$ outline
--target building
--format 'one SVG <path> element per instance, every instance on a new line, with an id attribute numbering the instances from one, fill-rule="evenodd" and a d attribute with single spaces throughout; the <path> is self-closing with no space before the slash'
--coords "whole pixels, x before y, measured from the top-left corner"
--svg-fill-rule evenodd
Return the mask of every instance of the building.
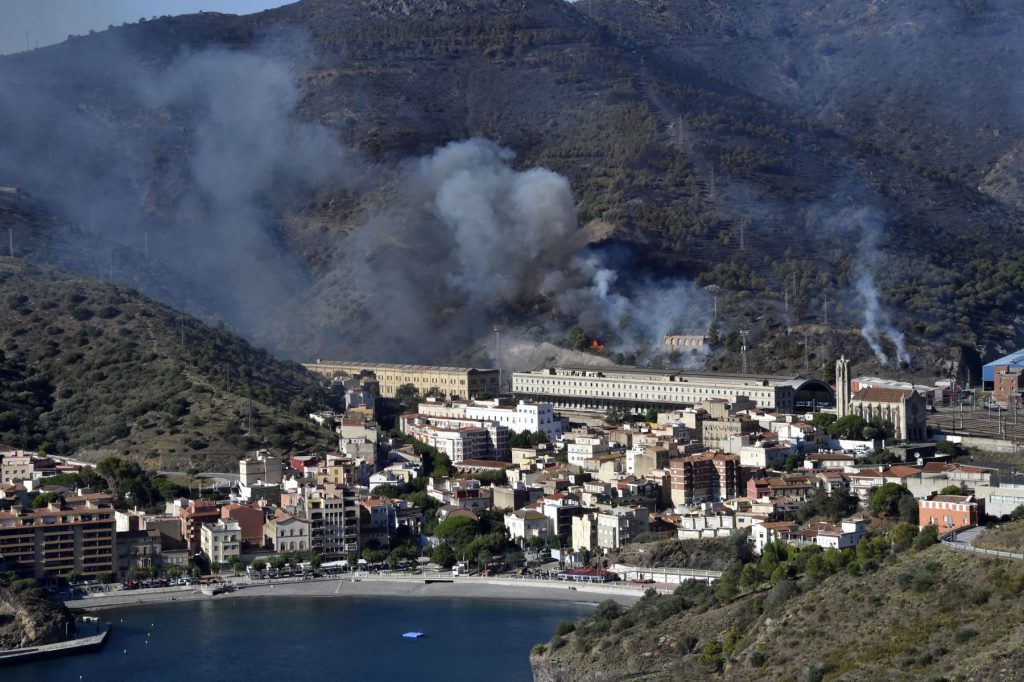
<path id="1" fill-rule="evenodd" d="M 520 509 L 505 515 L 505 525 L 511 540 L 525 544 L 530 540 L 538 537 L 546 540 L 550 534 L 549 518 L 535 509 Z"/>
<path id="2" fill-rule="evenodd" d="M 927 441 L 927 399 L 916 390 L 868 385 L 853 393 L 849 374 L 850 364 L 844 355 L 836 363 L 837 416 L 841 418 L 850 415 L 857 415 L 867 421 L 880 420 L 892 426 L 894 439 L 915 442 Z"/>
<path id="3" fill-rule="evenodd" d="M 1022 349 L 990 362 L 983 366 L 982 371 L 982 380 L 984 388 L 989 389 L 994 389 L 996 369 L 1000 367 L 1004 368 L 1004 372 L 1012 370 L 1020 370 L 1024 369 L 1024 349 Z"/>
<path id="4" fill-rule="evenodd" d="M 466 460 L 486 460 L 509 459 L 510 453 L 509 445 L 510 435 L 508 427 L 494 421 L 465 418 L 431 416 L 419 414 L 404 414 L 400 420 L 402 432 L 445 453 L 454 464 Z"/>
<path id="5" fill-rule="evenodd" d="M 218 505 L 212 502 L 200 500 L 191 500 L 187 507 L 179 507 L 179 516 L 181 524 L 181 535 L 187 549 L 192 553 L 201 552 L 201 529 L 204 524 L 214 523 L 220 519 L 220 511 Z"/>
<path id="6" fill-rule="evenodd" d="M 499 393 L 499 370 L 402 364 L 368 363 L 317 360 L 317 362 L 303 365 L 308 370 L 329 377 L 344 375 L 355 377 L 367 372 L 377 380 L 381 398 L 396 398 L 398 388 L 411 383 L 422 396 L 434 389 L 447 398 L 474 398 L 485 394 L 494 395 Z"/>
<path id="7" fill-rule="evenodd" d="M 791 521 L 775 521 L 755 523 L 751 528 L 751 537 L 756 553 L 761 554 L 768 543 L 777 541 L 789 544 L 816 544 L 824 549 L 846 549 L 856 547 L 866 532 L 866 523 L 861 519 L 847 519 L 838 524 L 819 522 L 802 527 Z"/>
<path id="8" fill-rule="evenodd" d="M 359 524 L 360 508 L 356 489 L 349 486 L 337 486 L 330 485 L 307 492 L 303 499 L 305 509 L 305 519 L 309 521 L 312 547 L 312 551 L 327 559 L 339 558 L 359 550 Z"/>
<path id="9" fill-rule="evenodd" d="M 263 525 L 263 543 L 266 548 L 278 552 L 294 552 L 305 553 L 311 550 L 311 533 L 309 521 L 287 513 L 279 509 L 273 516 L 269 517 Z"/>
<path id="10" fill-rule="evenodd" d="M 18 481 L 30 481 L 33 477 L 34 468 L 31 456 L 27 454 L 5 453 L 0 460 L 0 483 L 12 483 Z"/>
<path id="11" fill-rule="evenodd" d="M 240 527 L 242 544 L 253 547 L 261 547 L 263 540 L 263 528 L 265 520 L 264 510 L 256 506 L 231 503 L 220 508 L 221 518 L 226 520 L 230 519 L 238 523 Z"/>
<path id="12" fill-rule="evenodd" d="M 216 566 L 228 564 L 232 558 L 240 557 L 241 545 L 241 527 L 237 522 L 232 520 L 219 519 L 214 523 L 203 524 L 201 528 L 201 543 L 202 551 L 209 559 L 212 565 Z"/>
<path id="13" fill-rule="evenodd" d="M 117 558 L 116 567 L 117 575 L 123 580 L 127 578 L 131 569 L 142 570 L 151 570 L 158 574 L 163 567 L 161 534 L 158 530 L 133 530 L 116 533 L 116 548 Z"/>
<path id="14" fill-rule="evenodd" d="M 77 504 L 52 504 L 40 509 L 15 508 L 10 511 L 0 513 L 0 553 L 9 569 L 23 576 L 39 578 L 64 577 L 74 573 L 92 580 L 102 573 L 112 573 L 115 568 L 115 527 L 114 509 L 110 504 L 87 501 Z"/>
<path id="15" fill-rule="evenodd" d="M 686 507 L 704 502 L 721 501 L 740 496 L 742 488 L 742 475 L 738 456 L 718 453 L 703 453 L 670 459 L 669 463 L 670 485 L 670 495 L 673 506 Z"/>
<path id="16" fill-rule="evenodd" d="M 1003 365 L 995 367 L 992 394 L 993 399 L 1004 405 L 1021 404 L 1024 393 L 1024 367 L 1018 366 Z"/>
<path id="17" fill-rule="evenodd" d="M 557 409 L 596 412 L 604 412 L 611 408 L 640 412 L 652 409 L 677 408 L 694 405 L 716 397 L 731 402 L 746 396 L 759 408 L 783 412 L 809 411 L 833 404 L 834 396 L 832 389 L 822 381 L 799 377 L 701 372 L 685 370 L 659 370 L 617 366 L 600 368 L 564 366 L 524 372 L 513 372 L 513 392 L 519 398 L 551 403 Z"/>
<path id="18" fill-rule="evenodd" d="M 281 459 L 266 451 L 260 451 L 254 456 L 239 460 L 239 469 L 240 473 L 239 480 L 241 486 L 252 486 L 259 482 L 270 484 L 280 484 L 283 477 L 283 465 Z"/>
<path id="19" fill-rule="evenodd" d="M 561 436 L 563 431 L 563 421 L 555 415 L 553 407 L 550 403 L 537 403 L 523 400 L 517 401 L 515 405 L 505 405 L 498 400 L 480 401 L 462 401 L 444 402 L 430 399 L 418 404 L 417 413 L 426 416 L 476 420 L 501 424 L 513 432 L 519 433 L 526 431 L 531 433 L 543 432 L 551 442 Z"/>
<path id="20" fill-rule="evenodd" d="M 597 526 L 596 531 L 597 547 L 604 550 L 617 549 L 626 544 L 633 542 L 636 537 L 649 531 L 649 512 L 646 507 L 637 506 L 606 507 L 597 513 Z"/>
<path id="21" fill-rule="evenodd" d="M 977 499 L 973 496 L 949 495 L 944 495 L 933 493 L 924 499 L 918 500 L 919 518 L 919 524 L 922 528 L 928 525 L 933 525 L 937 527 L 940 534 L 961 528 L 977 525 L 985 512 L 984 500 Z"/>
<path id="22" fill-rule="evenodd" d="M 892 436 L 897 440 L 919 442 L 927 440 L 927 406 L 925 398 L 915 391 L 896 389 L 868 387 L 862 389 L 853 395 L 850 401 L 850 412 L 868 421 L 877 419 L 892 425 L 893 431 Z"/>
<path id="23" fill-rule="evenodd" d="M 329 455 L 315 467 L 315 478 L 317 486 L 332 485 L 357 485 L 361 478 L 361 467 L 352 458 Z"/>

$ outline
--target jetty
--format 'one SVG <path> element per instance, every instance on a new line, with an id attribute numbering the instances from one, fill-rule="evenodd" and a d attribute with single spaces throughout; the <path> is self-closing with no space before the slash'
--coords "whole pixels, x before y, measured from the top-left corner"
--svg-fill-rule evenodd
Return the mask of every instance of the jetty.
<path id="1" fill-rule="evenodd" d="M 93 652 L 97 651 L 103 647 L 111 630 L 111 624 L 94 619 L 84 618 L 78 620 L 77 625 L 79 634 L 83 635 L 67 641 L 51 644 L 21 648 L 0 652 L 0 666 L 10 665 L 39 660 Z"/>

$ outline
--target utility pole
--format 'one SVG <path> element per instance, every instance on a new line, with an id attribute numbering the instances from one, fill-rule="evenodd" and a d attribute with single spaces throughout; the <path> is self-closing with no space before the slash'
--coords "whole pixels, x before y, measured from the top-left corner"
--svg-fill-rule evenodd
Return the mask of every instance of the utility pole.
<path id="1" fill-rule="evenodd" d="M 742 340 L 741 350 L 742 360 L 742 374 L 748 374 L 748 363 L 747 354 L 748 346 L 747 342 L 749 331 L 747 330 L 740 330 L 739 333 Z"/>
<path id="2" fill-rule="evenodd" d="M 809 371 L 809 342 L 808 335 L 806 332 L 804 335 L 804 370 L 805 372 Z M 828 379 L 828 377 L 825 378 Z"/>
<path id="3" fill-rule="evenodd" d="M 827 327 L 828 323 L 828 299 L 827 294 L 824 294 L 823 313 L 824 311 L 824 323 Z"/>
<path id="4" fill-rule="evenodd" d="M 180 345 L 179 352 L 181 357 L 184 358 L 184 334 L 183 313 L 179 310 L 179 317 L 180 339 Z"/>
<path id="5" fill-rule="evenodd" d="M 718 307 L 717 294 L 713 296 L 713 321 L 717 322 Z"/>

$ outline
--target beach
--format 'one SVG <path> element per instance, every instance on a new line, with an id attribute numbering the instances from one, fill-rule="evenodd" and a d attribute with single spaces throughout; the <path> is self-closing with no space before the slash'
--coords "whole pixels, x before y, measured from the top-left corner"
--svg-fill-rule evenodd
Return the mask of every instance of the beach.
<path id="1" fill-rule="evenodd" d="M 457 599 L 486 599 L 598 603 L 609 598 L 627 606 L 637 601 L 643 595 L 643 589 L 630 585 L 600 584 L 572 584 L 550 580 L 518 580 L 503 578 L 462 577 L 440 581 L 425 581 L 422 576 L 410 577 L 369 575 L 356 578 L 350 574 L 342 577 L 287 581 L 283 580 L 250 582 L 244 579 L 233 582 L 234 590 L 215 595 L 204 595 L 196 587 L 178 587 L 143 590 L 119 590 L 66 601 L 67 607 L 78 610 L 93 611 L 125 606 L 208 600 L 215 601 L 229 601 L 240 598 L 304 596 L 309 597 L 379 597 Z"/>

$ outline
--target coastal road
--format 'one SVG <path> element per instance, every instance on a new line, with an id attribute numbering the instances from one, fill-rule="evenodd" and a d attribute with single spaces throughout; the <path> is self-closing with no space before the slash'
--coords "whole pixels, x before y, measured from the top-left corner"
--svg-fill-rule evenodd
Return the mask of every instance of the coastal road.
<path id="1" fill-rule="evenodd" d="M 209 472 L 202 472 L 196 475 L 196 479 L 201 479 L 212 482 L 217 487 L 233 487 L 238 485 L 239 479 L 239 474 L 235 473 Z M 185 476 L 184 472 L 178 471 L 169 471 L 161 470 L 156 473 L 163 475 Z"/>

